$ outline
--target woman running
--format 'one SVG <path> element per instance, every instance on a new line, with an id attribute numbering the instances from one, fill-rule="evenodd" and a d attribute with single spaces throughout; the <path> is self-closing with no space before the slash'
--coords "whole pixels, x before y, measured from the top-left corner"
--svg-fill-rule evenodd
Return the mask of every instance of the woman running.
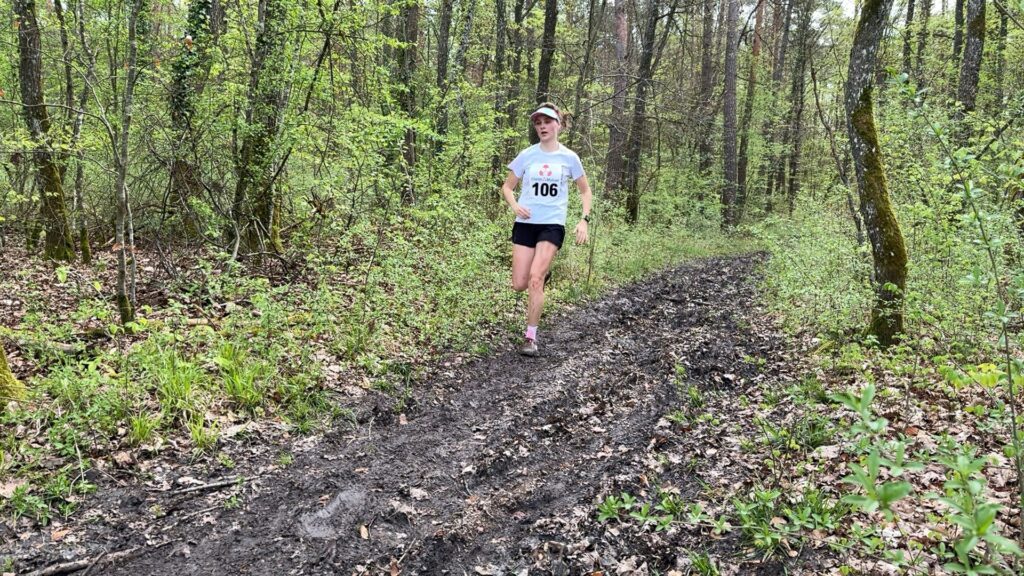
<path id="1" fill-rule="evenodd" d="M 517 291 L 528 290 L 527 324 L 524 343 L 520 350 L 523 355 L 534 356 L 538 355 L 537 332 L 544 301 L 544 287 L 551 262 L 563 243 L 569 201 L 568 192 L 570 179 L 575 182 L 580 192 L 582 203 L 582 216 L 575 228 L 575 240 L 577 244 L 587 243 L 592 195 L 582 164 L 576 153 L 559 143 L 558 137 L 563 125 L 563 115 L 555 105 L 545 101 L 529 116 L 540 142 L 521 151 L 508 166 L 510 170 L 502 187 L 503 196 L 517 216 L 513 229 L 512 288 Z M 515 188 L 522 181 L 522 186 L 518 202 L 515 197 Z"/>

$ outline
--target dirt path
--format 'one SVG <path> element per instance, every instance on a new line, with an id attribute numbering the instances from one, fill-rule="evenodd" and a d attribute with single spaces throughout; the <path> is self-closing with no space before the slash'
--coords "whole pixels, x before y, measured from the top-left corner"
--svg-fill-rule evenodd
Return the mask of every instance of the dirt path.
<path id="1" fill-rule="evenodd" d="M 424 385 L 401 421 L 385 409 L 355 427 L 341 427 L 298 455 L 289 466 L 245 482 L 237 508 L 230 508 L 204 490 L 165 496 L 120 494 L 118 517 L 87 524 L 76 546 L 54 543 L 27 565 L 37 567 L 68 558 L 98 558 L 91 573 L 136 575 L 397 573 L 406 574 L 571 574 L 599 568 L 616 570 L 631 561 L 638 569 L 670 570 L 680 562 L 680 551 L 653 534 L 635 539 L 616 538 L 595 517 L 595 500 L 611 492 L 657 480 L 691 493 L 697 490 L 694 476 L 700 464 L 672 465 L 675 458 L 657 457 L 668 446 L 682 446 L 683 432 L 672 430 L 663 417 L 677 407 L 677 366 L 685 367 L 686 379 L 703 387 L 733 388 L 758 377 L 750 357 L 766 358 L 771 366 L 781 341 L 760 329 L 753 274 L 758 256 L 699 261 L 625 288 L 550 322 L 542 331 L 542 357 L 527 360 L 510 351 L 477 361 Z M 741 481 L 746 471 L 738 470 L 733 481 Z M 145 513 L 162 509 L 160 519 Z"/>

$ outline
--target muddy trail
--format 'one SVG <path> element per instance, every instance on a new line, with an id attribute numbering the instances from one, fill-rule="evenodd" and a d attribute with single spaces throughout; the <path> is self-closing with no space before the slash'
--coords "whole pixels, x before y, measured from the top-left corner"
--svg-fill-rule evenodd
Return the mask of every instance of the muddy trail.
<path id="1" fill-rule="evenodd" d="M 16 544 L 16 567 L 31 570 L 59 564 L 90 574 L 158 575 L 227 574 L 581 574 L 603 569 L 613 574 L 663 573 L 683 565 L 683 547 L 700 543 L 743 556 L 742 545 L 734 535 L 707 544 L 705 535 L 676 531 L 621 531 L 597 520 L 596 503 L 607 494 L 648 489 L 654 483 L 675 488 L 682 496 L 693 495 L 710 482 L 703 466 L 715 466 L 716 482 L 735 485 L 748 481 L 753 471 L 715 456 L 716 438 L 687 438 L 687 431 L 664 418 L 678 407 L 681 381 L 721 392 L 723 413 L 744 387 L 784 378 L 783 340 L 756 306 L 756 270 L 760 255 L 697 261 L 629 286 L 549 320 L 541 330 L 541 357 L 525 359 L 511 350 L 457 367 L 421 384 L 400 415 L 385 403 L 364 411 L 357 424 L 340 425 L 305 448 L 295 448 L 295 461 L 232 484 L 209 477 L 207 486 L 156 493 L 137 486 L 101 487 L 96 508 L 107 511 L 77 526 L 78 539 L 39 544 L 39 535 Z M 237 489 L 238 498 L 229 506 L 217 493 L 222 485 Z M 743 573 L 774 573 L 781 566 L 751 564 Z M 0 553 L 15 552 L 8 544 Z"/>

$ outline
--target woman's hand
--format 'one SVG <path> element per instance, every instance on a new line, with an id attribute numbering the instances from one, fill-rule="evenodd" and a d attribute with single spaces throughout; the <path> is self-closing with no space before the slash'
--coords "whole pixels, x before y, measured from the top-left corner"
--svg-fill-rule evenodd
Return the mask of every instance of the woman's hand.
<path id="1" fill-rule="evenodd" d="M 512 204 L 513 212 L 519 217 L 525 219 L 529 219 L 531 214 L 529 209 L 521 205 L 517 202 Z"/>
<path id="2" fill-rule="evenodd" d="M 589 226 L 587 221 L 581 219 L 576 226 L 575 229 L 576 244 L 580 245 L 588 243 L 588 230 Z"/>

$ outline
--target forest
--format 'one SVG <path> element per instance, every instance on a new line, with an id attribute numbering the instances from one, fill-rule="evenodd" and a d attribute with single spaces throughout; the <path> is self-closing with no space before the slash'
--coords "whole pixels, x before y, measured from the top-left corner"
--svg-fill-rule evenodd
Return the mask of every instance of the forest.
<path id="1" fill-rule="evenodd" d="M 1024 0 L 1 0 L 0 66 L 0 574 L 630 574 L 1024 574 Z M 560 110 L 555 140 L 578 156 L 590 185 L 569 192 L 564 246 L 525 293 L 515 291 L 512 232 L 517 213 L 500 191 L 520 150 L 549 142 L 532 115 L 545 102 Z M 536 359 L 516 354 L 535 293 L 546 294 Z"/>

